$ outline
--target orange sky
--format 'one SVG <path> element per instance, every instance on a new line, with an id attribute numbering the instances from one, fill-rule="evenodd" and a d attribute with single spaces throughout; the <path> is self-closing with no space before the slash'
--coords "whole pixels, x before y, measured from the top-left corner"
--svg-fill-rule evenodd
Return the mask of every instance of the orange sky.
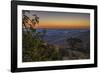
<path id="1" fill-rule="evenodd" d="M 52 20 L 45 20 L 47 21 L 43 20 L 45 21 L 40 21 L 39 25 L 36 25 L 35 29 L 36 28 L 40 28 L 53 29 L 51 28 L 56 29 L 58 28 L 59 29 L 86 29 L 90 27 L 90 22 L 88 20 L 82 19 L 78 19 L 70 20 L 72 19 L 68 20 L 61 20 L 63 19 L 59 20 L 54 20 L 50 19 Z"/>
<path id="2" fill-rule="evenodd" d="M 61 12 L 54 12 L 40 11 L 30 11 L 30 14 L 28 13 L 25 14 L 28 15 L 31 19 L 32 17 L 32 15 L 35 14 L 39 17 L 39 25 L 36 25 L 35 28 L 39 28 L 54 29 L 86 29 L 90 27 L 90 15 L 87 13 L 75 13 Z"/>

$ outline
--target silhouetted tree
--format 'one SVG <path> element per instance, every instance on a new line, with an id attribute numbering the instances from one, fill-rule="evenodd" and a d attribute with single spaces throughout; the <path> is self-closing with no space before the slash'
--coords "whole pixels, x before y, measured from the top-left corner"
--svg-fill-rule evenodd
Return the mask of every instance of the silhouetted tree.
<path id="1" fill-rule="evenodd" d="M 72 38 L 72 37 L 68 39 L 67 38 L 67 42 L 71 49 L 76 49 L 80 47 L 81 44 L 82 46 L 82 40 L 81 40 L 77 38 Z"/>
<path id="2" fill-rule="evenodd" d="M 30 11 L 27 10 L 27 11 L 25 10 L 25 11 L 23 11 L 23 16 L 22 16 L 22 24 L 24 29 L 25 28 L 27 32 L 30 32 L 32 34 L 29 30 L 32 30 L 32 32 L 35 32 L 37 30 L 34 28 L 36 24 L 39 24 L 39 17 L 36 14 L 33 15 L 33 19 L 31 19 L 24 13 L 27 12 L 30 13 Z M 28 29 L 30 29 L 28 30 Z"/>
<path id="3" fill-rule="evenodd" d="M 59 51 L 57 50 L 58 48 L 52 45 L 48 44 L 48 43 L 43 41 L 43 37 L 45 36 L 46 32 L 45 28 L 42 32 L 36 32 L 36 27 L 35 29 L 36 24 L 39 24 L 39 18 L 36 14 L 32 15 L 33 17 L 33 19 L 32 19 L 25 14 L 25 12 L 31 13 L 29 12 L 31 11 L 25 11 L 23 12 L 23 16 L 22 23 L 24 28 L 28 30 L 26 31 L 30 34 L 24 34 L 23 32 L 23 35 L 22 42 L 23 40 L 22 44 L 23 52 L 22 50 L 23 54 L 22 57 L 24 58 L 22 59 L 24 63 L 25 62 L 38 61 L 45 61 L 54 60 L 58 60 L 59 58 Z"/>
<path id="4" fill-rule="evenodd" d="M 35 26 L 36 23 L 39 24 L 39 18 L 36 14 L 32 15 L 34 16 L 34 20 L 33 18 L 32 20 Z"/>

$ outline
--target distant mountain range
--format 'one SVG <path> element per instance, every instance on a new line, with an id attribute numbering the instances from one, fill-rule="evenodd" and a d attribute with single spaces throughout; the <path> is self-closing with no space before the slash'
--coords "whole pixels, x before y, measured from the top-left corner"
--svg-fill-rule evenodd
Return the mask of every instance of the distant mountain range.
<path id="1" fill-rule="evenodd" d="M 74 30 L 68 29 L 46 29 L 46 34 L 44 38 L 45 42 L 50 43 L 48 44 L 53 44 L 57 45 L 61 47 L 66 47 L 66 40 L 69 38 L 73 37 L 81 39 L 85 44 L 90 41 L 90 30 L 88 29 L 83 29 L 85 30 L 81 29 L 80 30 L 76 29 L 75 30 L 73 29 Z M 45 29 L 38 29 L 37 32 L 43 32 L 41 31 Z"/>

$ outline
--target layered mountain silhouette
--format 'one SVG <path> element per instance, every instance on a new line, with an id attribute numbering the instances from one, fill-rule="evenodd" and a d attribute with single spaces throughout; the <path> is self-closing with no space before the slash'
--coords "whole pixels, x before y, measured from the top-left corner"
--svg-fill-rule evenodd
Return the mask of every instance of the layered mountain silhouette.
<path id="1" fill-rule="evenodd" d="M 78 38 L 82 40 L 85 45 L 86 43 L 90 42 L 90 31 L 88 29 L 84 30 L 68 30 L 60 29 L 62 30 L 58 29 L 59 30 L 55 29 L 57 30 L 52 29 L 54 30 L 50 29 L 49 30 L 48 29 L 44 38 L 45 41 L 50 44 L 54 44 L 60 46 L 60 47 L 65 48 L 67 46 L 66 43 L 68 41 L 65 41 L 71 37 L 74 38 Z M 37 31 L 41 32 L 42 29 L 40 29 Z"/>

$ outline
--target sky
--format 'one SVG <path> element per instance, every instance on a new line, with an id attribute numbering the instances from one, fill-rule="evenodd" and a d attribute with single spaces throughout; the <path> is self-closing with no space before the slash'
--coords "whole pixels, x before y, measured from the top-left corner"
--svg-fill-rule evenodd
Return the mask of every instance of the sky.
<path id="1" fill-rule="evenodd" d="M 30 12 L 27 12 L 26 10 L 25 14 L 31 19 L 34 17 L 31 15 L 36 14 L 39 18 L 39 24 L 35 26 L 35 28 L 39 28 L 54 29 L 89 29 L 90 27 L 90 14 L 88 13 L 82 13 L 68 12 L 58 12 L 44 11 L 38 11 L 30 10 Z"/>

